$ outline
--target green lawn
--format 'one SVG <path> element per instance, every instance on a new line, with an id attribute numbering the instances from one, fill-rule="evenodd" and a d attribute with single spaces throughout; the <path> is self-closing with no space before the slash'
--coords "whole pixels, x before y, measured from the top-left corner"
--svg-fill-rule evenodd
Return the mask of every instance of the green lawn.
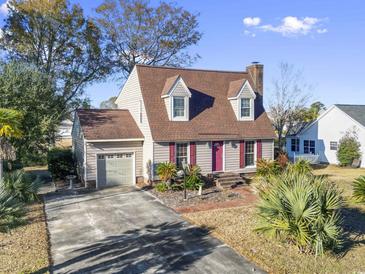
<path id="1" fill-rule="evenodd" d="M 311 255 L 300 254 L 295 247 L 284 242 L 280 242 L 274 239 L 270 239 L 253 231 L 257 224 L 254 205 L 247 207 L 215 210 L 186 214 L 183 216 L 191 222 L 197 225 L 207 227 L 211 229 L 213 235 L 220 239 L 233 248 L 239 253 L 256 263 L 260 267 L 272 273 L 354 273 L 365 272 L 365 205 L 356 205 L 350 201 L 343 210 L 344 220 L 344 226 L 343 226 L 345 238 L 344 246 L 339 254 L 327 254 L 321 257 L 315 257 Z M 334 166 L 327 166 L 329 167 L 318 168 L 313 172 L 317 175 L 328 175 L 330 180 L 337 184 L 347 198 L 351 196 L 352 191 L 351 186 L 353 179 L 365 173 L 365 169 L 353 169 L 341 168 Z"/>

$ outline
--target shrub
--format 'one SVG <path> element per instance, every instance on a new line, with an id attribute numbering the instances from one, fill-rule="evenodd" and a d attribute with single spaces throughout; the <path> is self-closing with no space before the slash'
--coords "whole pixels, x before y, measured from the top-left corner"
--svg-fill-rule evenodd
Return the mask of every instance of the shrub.
<path id="1" fill-rule="evenodd" d="M 299 160 L 292 164 L 289 164 L 287 168 L 289 172 L 291 172 L 301 174 L 308 174 L 312 172 L 312 168 L 309 161 L 303 159 L 299 159 Z"/>
<path id="2" fill-rule="evenodd" d="M 21 218 L 24 214 L 23 208 L 21 202 L 2 188 L 0 188 L 0 232 L 4 232 L 7 231 L 13 226 L 23 221 Z"/>
<path id="3" fill-rule="evenodd" d="M 287 165 L 289 161 L 287 154 L 283 152 L 280 152 L 276 160 L 281 168 L 282 169 L 286 168 Z"/>
<path id="4" fill-rule="evenodd" d="M 168 184 L 167 186 L 166 182 L 160 182 L 155 185 L 155 189 L 159 192 L 166 192 L 168 189 Z"/>
<path id="5" fill-rule="evenodd" d="M 75 174 L 75 165 L 74 163 L 72 151 L 70 149 L 60 148 L 52 148 L 48 153 L 47 159 L 48 165 L 48 169 L 52 175 L 54 179 L 65 179 L 66 176 L 71 174 Z"/>
<path id="6" fill-rule="evenodd" d="M 157 168 L 157 173 L 162 181 L 164 182 L 171 183 L 171 180 L 176 177 L 177 170 L 175 164 L 170 162 L 162 162 L 164 163 L 160 163 Z"/>
<path id="7" fill-rule="evenodd" d="M 39 199 L 38 198 L 37 193 L 43 182 L 41 181 L 39 177 L 34 177 L 26 173 L 22 170 L 17 170 L 12 172 L 6 173 L 2 181 L 2 186 L 4 190 L 17 199 L 22 202 L 31 202 Z"/>
<path id="8" fill-rule="evenodd" d="M 365 176 L 363 175 L 356 179 L 353 183 L 353 196 L 355 199 L 356 200 L 361 203 L 365 203 Z"/>
<path id="9" fill-rule="evenodd" d="M 348 132 L 340 139 L 337 154 L 337 158 L 341 166 L 347 166 L 351 165 L 354 160 L 360 158 L 361 154 L 360 149 L 361 145 L 358 140 L 356 133 L 352 132 Z"/>
<path id="10" fill-rule="evenodd" d="M 171 190 L 176 191 L 180 191 L 184 189 L 184 185 L 181 183 L 175 183 L 171 185 Z"/>
<path id="11" fill-rule="evenodd" d="M 310 174 L 302 174 L 290 172 L 285 172 L 279 176 L 271 177 L 267 183 L 266 188 L 260 188 L 259 193 L 260 199 L 258 207 L 258 213 L 260 224 L 256 230 L 260 232 L 275 236 L 297 245 L 302 252 L 309 252 L 317 254 L 315 255 L 323 254 L 324 250 L 332 250 L 341 245 L 341 237 L 342 231 L 340 226 L 342 221 L 339 212 L 342 204 L 342 200 L 340 194 L 333 184 L 328 181 L 325 177 L 316 177 Z"/>
<path id="12" fill-rule="evenodd" d="M 201 177 L 201 170 L 199 166 L 195 165 L 191 166 L 192 165 L 188 165 L 185 171 L 186 175 L 185 180 L 185 185 L 187 189 L 192 190 L 198 190 L 200 186 L 204 186 L 204 182 L 202 178 Z"/>
<path id="13" fill-rule="evenodd" d="M 279 174 L 282 170 L 280 166 L 277 161 L 262 159 L 261 159 L 257 161 L 257 169 L 256 174 L 259 176 L 264 177 L 268 177 L 270 176 Z"/>

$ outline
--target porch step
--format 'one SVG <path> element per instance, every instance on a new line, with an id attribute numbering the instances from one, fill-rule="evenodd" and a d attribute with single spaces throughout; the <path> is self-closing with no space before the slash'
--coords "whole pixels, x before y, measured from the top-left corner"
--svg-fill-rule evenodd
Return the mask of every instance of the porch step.
<path id="1" fill-rule="evenodd" d="M 218 187 L 226 188 L 230 188 L 234 187 L 239 184 L 245 184 L 247 183 L 245 179 L 240 176 L 239 174 L 233 173 L 222 173 L 220 174 L 216 174 L 216 178 L 215 180 Z"/>

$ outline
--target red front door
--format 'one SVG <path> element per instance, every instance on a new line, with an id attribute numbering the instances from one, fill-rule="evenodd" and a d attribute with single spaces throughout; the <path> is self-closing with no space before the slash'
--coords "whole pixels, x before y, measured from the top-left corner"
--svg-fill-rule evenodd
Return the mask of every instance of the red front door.
<path id="1" fill-rule="evenodd" d="M 223 169 L 223 141 L 215 141 L 213 142 L 212 143 L 212 170 L 215 171 L 222 171 Z"/>

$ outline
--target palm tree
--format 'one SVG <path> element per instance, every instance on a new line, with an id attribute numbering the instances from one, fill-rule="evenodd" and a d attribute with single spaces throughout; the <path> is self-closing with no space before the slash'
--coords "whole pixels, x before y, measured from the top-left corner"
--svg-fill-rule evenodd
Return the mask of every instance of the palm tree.
<path id="1" fill-rule="evenodd" d="M 0 181 L 3 177 L 3 160 L 15 160 L 15 151 L 13 147 L 9 142 L 9 138 L 19 138 L 22 136 L 21 125 L 23 117 L 22 113 L 16 110 L 0 108 Z"/>

